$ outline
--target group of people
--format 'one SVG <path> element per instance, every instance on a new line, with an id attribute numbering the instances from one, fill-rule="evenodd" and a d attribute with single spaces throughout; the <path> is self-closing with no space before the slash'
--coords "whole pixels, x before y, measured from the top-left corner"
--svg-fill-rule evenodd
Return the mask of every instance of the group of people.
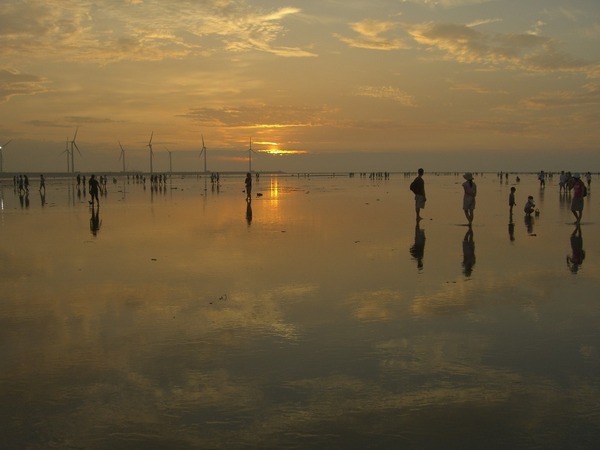
<path id="1" fill-rule="evenodd" d="M 21 196 L 29 194 L 29 186 L 30 184 L 28 176 L 26 175 L 13 176 L 13 180 L 15 192 L 18 190 Z M 45 195 L 46 189 L 45 182 L 45 178 L 43 174 L 40 174 L 40 184 L 39 188 L 40 194 Z"/>
<path id="2" fill-rule="evenodd" d="M 564 170 L 561 174 L 561 189 L 568 189 L 573 192 L 571 203 L 571 210 L 576 220 L 575 224 L 580 224 L 584 205 L 584 199 L 587 195 L 587 191 L 591 185 L 591 172 L 586 173 L 587 186 L 582 180 L 580 173 L 576 173 L 565 176 Z M 463 211 L 468 222 L 468 226 L 471 227 L 474 217 L 474 211 L 476 203 L 477 189 L 472 172 L 467 172 L 462 176 L 465 180 L 462 184 L 464 193 L 463 198 Z M 419 167 L 416 177 L 410 185 L 410 190 L 414 193 L 415 199 L 415 209 L 417 222 L 422 219 L 420 211 L 425 208 L 426 199 L 425 188 L 425 184 L 423 178 L 424 170 Z M 524 211 L 527 217 L 535 212 L 535 203 L 531 194 L 524 206 Z M 512 186 L 509 196 L 509 210 L 512 218 L 513 207 L 516 205 L 515 196 L 516 188 Z M 544 172 L 540 172 L 540 178 L 545 180 L 545 176 Z"/>
<path id="3" fill-rule="evenodd" d="M 464 191 L 463 202 L 463 210 L 469 226 L 471 226 L 474 218 L 474 211 L 476 203 L 477 188 L 472 172 L 467 172 L 462 176 L 465 180 L 462 186 Z M 417 177 L 413 180 L 409 187 L 415 196 L 415 209 L 417 222 L 421 220 L 420 210 L 425 208 L 426 200 L 425 188 L 423 179 L 424 169 L 418 168 Z"/>

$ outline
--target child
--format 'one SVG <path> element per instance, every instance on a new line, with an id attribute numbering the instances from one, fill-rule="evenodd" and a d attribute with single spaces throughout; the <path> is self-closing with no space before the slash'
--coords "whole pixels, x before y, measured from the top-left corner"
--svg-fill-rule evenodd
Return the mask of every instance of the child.
<path id="1" fill-rule="evenodd" d="M 510 188 L 509 201 L 510 214 L 512 217 L 513 211 L 513 206 L 517 205 L 516 204 L 515 199 L 515 193 L 516 189 L 514 186 Z"/>
<path id="2" fill-rule="evenodd" d="M 525 212 L 527 216 L 529 216 L 534 212 L 535 208 L 535 204 L 533 200 L 533 196 L 529 195 L 531 196 L 528 196 L 528 200 L 524 207 L 524 212 Z"/>

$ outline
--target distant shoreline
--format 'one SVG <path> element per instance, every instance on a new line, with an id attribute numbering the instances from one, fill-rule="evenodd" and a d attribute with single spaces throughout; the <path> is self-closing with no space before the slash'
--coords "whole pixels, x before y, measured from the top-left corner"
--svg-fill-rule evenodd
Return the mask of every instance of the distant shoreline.
<path id="1" fill-rule="evenodd" d="M 89 171 L 73 173 L 65 172 L 47 172 L 33 171 L 31 172 L 6 172 L 0 173 L 0 180 L 13 180 L 14 176 L 26 175 L 30 178 L 38 178 L 42 173 L 47 179 L 58 178 L 64 179 L 69 178 L 75 178 L 79 175 L 88 177 L 93 174 L 110 177 L 133 177 L 138 176 L 149 177 L 151 172 L 139 172 L 135 171 L 127 172 L 113 172 Z M 274 175 L 279 176 L 313 176 L 318 177 L 322 176 L 343 177 L 385 173 L 381 171 L 368 171 L 364 172 L 358 171 L 322 172 L 295 172 L 273 171 L 252 171 L 253 174 L 270 176 Z M 188 177 L 192 176 L 203 177 L 210 177 L 211 174 L 218 173 L 221 177 L 244 176 L 248 171 L 214 171 L 200 172 L 192 171 L 162 172 L 157 171 L 152 175 L 166 175 L 170 177 Z M 427 173 L 431 176 L 442 175 L 459 175 L 463 172 L 457 171 L 436 171 Z M 502 171 L 503 174 L 507 173 L 510 175 L 538 175 L 537 171 L 507 172 Z M 394 172 L 385 172 L 391 175 L 399 175 L 404 176 L 416 174 L 416 171 L 396 171 Z M 472 172 L 482 175 L 499 175 L 500 171 L 496 172 L 486 171 Z M 549 175 L 557 175 L 561 172 L 545 172 Z M 600 172 L 592 172 L 592 175 L 598 175 Z"/>

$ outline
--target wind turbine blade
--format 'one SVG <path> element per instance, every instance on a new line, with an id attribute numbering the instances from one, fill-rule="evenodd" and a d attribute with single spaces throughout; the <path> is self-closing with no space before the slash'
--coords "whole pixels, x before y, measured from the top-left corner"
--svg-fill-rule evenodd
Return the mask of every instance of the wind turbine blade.
<path id="1" fill-rule="evenodd" d="M 75 141 L 73 141 L 73 143 L 74 147 L 75 147 L 80 155 L 81 156 L 82 156 L 80 151 Z"/>
<path id="2" fill-rule="evenodd" d="M 1 148 L 3 148 L 7 146 L 12 140 L 12 139 L 10 140 L 1 146 L 0 147 Z"/>
<path id="3" fill-rule="evenodd" d="M 77 126 L 73 139 L 73 141 L 74 143 L 78 132 L 78 127 Z"/>
<path id="4" fill-rule="evenodd" d="M 151 146 L 153 136 L 153 132 L 152 130 L 151 136 L 149 142 L 149 144 L 147 145 Z"/>

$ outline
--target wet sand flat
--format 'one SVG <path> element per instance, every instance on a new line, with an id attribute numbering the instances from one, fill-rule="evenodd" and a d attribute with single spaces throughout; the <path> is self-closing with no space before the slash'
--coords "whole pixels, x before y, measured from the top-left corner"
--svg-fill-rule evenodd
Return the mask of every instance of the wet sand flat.
<path id="1" fill-rule="evenodd" d="M 219 187 L 197 176 L 175 177 L 157 189 L 123 178 L 109 180 L 99 208 L 90 208 L 85 191 L 66 180 L 48 178 L 45 198 L 35 189 L 22 198 L 5 179 L 0 188 L 0 357 L 1 434 L 6 448 L 442 448 L 589 448 L 600 439 L 598 407 L 600 362 L 599 306 L 600 276 L 600 224 L 595 178 L 585 204 L 581 227 L 575 227 L 569 197 L 559 193 L 557 175 L 541 190 L 534 174 L 501 182 L 495 174 L 475 175 L 478 191 L 473 228 L 469 229 L 462 211 L 462 176 L 425 174 L 428 202 L 416 227 L 413 197 L 408 187 L 413 177 L 394 173 L 389 180 L 342 176 L 262 176 L 254 183 L 252 203 L 245 202 L 244 177 L 222 177 Z M 522 209 L 528 195 L 533 195 L 539 213 L 527 221 Z M 517 205 L 511 220 L 507 209 L 510 186 L 516 186 Z"/>

